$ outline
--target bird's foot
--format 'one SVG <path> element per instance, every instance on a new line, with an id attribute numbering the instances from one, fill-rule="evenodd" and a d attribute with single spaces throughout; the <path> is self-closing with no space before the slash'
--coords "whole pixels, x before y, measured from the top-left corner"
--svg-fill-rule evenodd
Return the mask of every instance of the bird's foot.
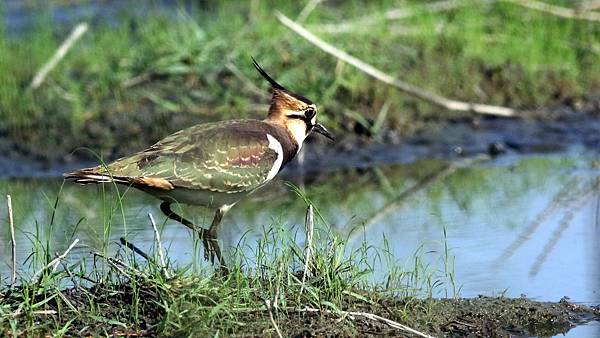
<path id="1" fill-rule="evenodd" d="M 216 233 L 212 233 L 209 231 L 205 231 L 202 238 L 204 247 L 204 258 L 208 261 L 213 265 L 215 264 L 215 256 L 217 259 L 221 270 L 227 269 L 225 262 L 222 256 L 220 248 L 216 237 Z"/>

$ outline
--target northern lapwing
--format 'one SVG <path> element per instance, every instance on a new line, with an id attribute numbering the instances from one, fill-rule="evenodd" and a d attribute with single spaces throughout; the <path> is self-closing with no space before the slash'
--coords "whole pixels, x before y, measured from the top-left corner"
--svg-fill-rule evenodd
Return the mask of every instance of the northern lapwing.
<path id="1" fill-rule="evenodd" d="M 332 140 L 333 136 L 324 126 L 316 122 L 317 108 L 313 102 L 286 89 L 269 76 L 252 57 L 255 68 L 271 85 L 273 93 L 267 116 L 264 120 L 244 119 L 198 124 L 168 136 L 146 149 L 130 156 L 118 159 L 112 163 L 65 173 L 64 177 L 83 184 L 94 183 L 118 183 L 136 188 L 161 199 L 160 209 L 168 217 L 198 232 L 203 241 L 206 259 L 214 263 L 215 255 L 221 266 L 226 266 L 217 241 L 217 228 L 225 213 L 241 199 L 271 181 L 300 150 L 306 137 L 313 131 L 321 134 Z M 171 210 L 171 203 L 179 203 L 204 206 L 217 211 L 208 230 L 200 228 Z"/>

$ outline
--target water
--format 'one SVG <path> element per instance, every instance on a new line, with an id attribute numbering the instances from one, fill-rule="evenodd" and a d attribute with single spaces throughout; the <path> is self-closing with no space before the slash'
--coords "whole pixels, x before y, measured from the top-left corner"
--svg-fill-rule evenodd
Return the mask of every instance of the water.
<path id="1" fill-rule="evenodd" d="M 307 193 L 339 236 L 349 239 L 350 246 L 359 247 L 365 240 L 371 245 L 383 248 L 385 236 L 398 263 L 409 262 L 419 247 L 424 260 L 433 267 L 444 270 L 444 256 L 454 261 L 455 286 L 463 297 L 504 295 L 514 297 L 524 294 L 536 300 L 556 301 L 565 296 L 578 303 L 600 304 L 600 270 L 597 263 L 600 257 L 600 162 L 596 156 L 583 153 L 570 153 L 560 155 L 510 156 L 447 172 L 443 161 L 423 161 L 402 165 L 390 165 L 359 170 L 349 169 L 331 173 L 306 186 Z M 73 252 L 72 259 L 100 249 L 108 242 L 114 250 L 119 237 L 125 235 L 143 248 L 149 249 L 153 236 L 146 214 L 150 211 L 163 227 L 162 238 L 171 259 L 180 264 L 191 263 L 194 249 L 190 233 L 185 227 L 170 221 L 165 223 L 156 200 L 137 191 L 127 191 L 121 212 L 112 187 L 64 185 L 54 219 L 54 225 L 49 227 L 54 201 L 62 183 L 60 179 L 22 179 L 0 181 L 1 194 L 12 194 L 17 231 L 18 255 L 21 272 L 27 274 L 25 259 L 32 251 L 31 239 L 35 233 L 44 243 L 47 239 L 57 253 L 65 249 L 76 236 L 83 244 Z M 244 235 L 246 251 L 251 251 L 263 227 L 279 222 L 294 230 L 301 229 L 306 204 L 279 180 L 239 203 L 225 218 L 219 230 L 225 248 L 235 247 Z M 4 202 L 0 206 L 0 274 L 8 278 L 10 253 L 6 206 Z M 186 207 L 183 213 L 201 224 L 208 224 L 212 215 L 199 208 Z M 438 179 L 407 196 L 405 191 L 436 174 Z M 453 296 L 447 284 L 437 292 L 437 296 Z M 384 265 L 379 265 L 378 277 L 387 273 Z M 104 224 L 113 224 L 110 234 L 104 232 Z M 444 245 L 450 250 L 444 254 Z"/>
<path id="2" fill-rule="evenodd" d="M 3 20 L 3 28 L 12 35 L 17 36 L 21 33 L 25 32 L 44 21 L 51 22 L 54 26 L 70 28 L 82 21 L 94 23 L 101 22 L 110 24 L 115 26 L 121 24 L 123 17 L 144 17 L 153 13 L 159 13 L 165 15 L 175 16 L 178 11 L 184 10 L 192 14 L 200 8 L 206 8 L 207 4 L 202 1 L 185 1 L 164 0 L 144 2 L 105 0 L 101 1 L 50 1 L 28 0 L 3 0 L 0 4 L 0 15 Z"/>
<path id="3" fill-rule="evenodd" d="M 443 160 L 418 161 L 408 164 L 386 165 L 360 169 L 345 169 L 307 176 L 306 193 L 339 237 L 348 239 L 350 247 L 356 248 L 365 243 L 382 249 L 388 241 L 390 251 L 404 269 L 411 270 L 416 254 L 433 271 L 452 271 L 454 276 L 442 280 L 443 284 L 434 288 L 434 297 L 453 296 L 458 289 L 460 297 L 475 297 L 479 295 L 518 297 L 522 295 L 540 301 L 557 301 L 566 296 L 573 302 L 589 305 L 600 304 L 600 158 L 597 154 L 580 150 L 559 154 L 533 155 L 509 155 L 449 170 Z M 118 238 L 125 235 L 144 250 L 151 250 L 153 233 L 146 215 L 151 212 L 158 221 L 169 258 L 177 264 L 184 266 L 203 254 L 194 244 L 190 231 L 178 223 L 165 220 L 155 199 L 135 190 L 126 191 L 122 209 L 116 201 L 116 194 L 110 186 L 80 186 L 67 182 L 62 188 L 53 226 L 49 226 L 54 203 L 64 181 L 57 178 L 0 180 L 0 195 L 12 194 L 17 232 L 19 271 L 25 277 L 33 273 L 28 257 L 33 249 L 32 238 L 40 238 L 42 244 L 49 242 L 53 252 L 61 252 L 77 237 L 82 242 L 68 257 L 72 261 L 91 256 L 90 251 L 100 250 L 108 243 L 109 251 L 118 250 Z M 219 234 L 226 251 L 243 243 L 240 248 L 251 256 L 264 228 L 281 223 L 292 232 L 302 229 L 306 204 L 278 180 L 236 205 L 224 219 Z M 0 203 L 0 274 L 4 280 L 8 280 L 10 250 L 5 203 Z M 201 208 L 184 207 L 184 215 L 206 226 L 213 216 Z M 592 324 L 570 331 L 569 337 L 600 336 L 600 325 Z M 388 271 L 385 263 L 376 263 L 375 278 L 381 282 Z M 110 233 L 105 232 L 104 224 L 113 224 Z"/>

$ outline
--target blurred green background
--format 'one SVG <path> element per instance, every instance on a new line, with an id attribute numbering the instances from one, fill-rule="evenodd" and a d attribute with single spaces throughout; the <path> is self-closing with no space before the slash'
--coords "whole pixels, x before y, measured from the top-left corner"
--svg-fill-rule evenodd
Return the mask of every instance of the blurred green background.
<path id="1" fill-rule="evenodd" d="M 592 21 L 562 18 L 506 1 L 306 1 L 288 2 L 259 0 L 247 1 L 64 1 L 7 0 L 0 4 L 4 25 L 0 27 L 0 147 L 3 153 L 46 160 L 65 160 L 76 147 L 85 147 L 110 158 L 141 149 L 171 132 L 199 122 L 238 118 L 263 118 L 268 102 L 268 86 L 251 65 L 251 55 L 283 85 L 313 100 L 320 106 L 320 120 L 340 135 L 353 134 L 357 125 L 370 129 L 379 118 L 378 130 L 394 130 L 401 136 L 408 136 L 427 126 L 428 121 L 461 118 L 470 114 L 450 112 L 406 95 L 369 77 L 316 48 L 279 23 L 273 10 L 279 10 L 325 40 L 393 76 L 448 98 L 507 106 L 530 111 L 560 106 L 576 109 L 596 100 L 600 86 L 600 23 Z M 28 89 L 32 78 L 79 22 L 88 22 L 90 28 L 36 90 Z M 579 2 L 553 0 L 546 3 L 574 8 Z M 94 158 L 90 152 L 76 152 L 78 158 Z M 439 9 L 439 3 L 451 4 Z"/>

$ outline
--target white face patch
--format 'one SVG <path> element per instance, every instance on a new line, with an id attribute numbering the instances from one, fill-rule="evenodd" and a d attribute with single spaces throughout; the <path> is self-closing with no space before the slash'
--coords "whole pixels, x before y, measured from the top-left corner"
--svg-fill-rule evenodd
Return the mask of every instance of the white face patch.
<path id="1" fill-rule="evenodd" d="M 298 146 L 297 153 L 299 153 L 302 147 L 304 141 L 307 135 L 307 123 L 305 122 L 306 114 L 306 110 L 301 111 L 285 110 L 284 114 L 287 118 L 285 125 L 288 130 L 292 136 L 295 142 Z M 314 108 L 315 115 L 309 120 L 311 125 L 316 125 L 316 106 L 310 105 L 306 109 Z"/>
<path id="2" fill-rule="evenodd" d="M 289 120 L 287 123 L 286 127 L 287 127 L 298 146 L 297 152 L 299 152 L 303 144 L 303 142 L 306 136 L 306 125 L 303 120 L 299 120 L 293 119 L 295 120 Z"/>
<path id="3" fill-rule="evenodd" d="M 283 151 L 281 143 L 275 139 L 271 134 L 267 134 L 267 138 L 269 142 L 268 147 L 276 152 L 277 158 L 267 176 L 267 182 L 274 178 L 279 171 L 282 165 L 283 161 Z"/>

